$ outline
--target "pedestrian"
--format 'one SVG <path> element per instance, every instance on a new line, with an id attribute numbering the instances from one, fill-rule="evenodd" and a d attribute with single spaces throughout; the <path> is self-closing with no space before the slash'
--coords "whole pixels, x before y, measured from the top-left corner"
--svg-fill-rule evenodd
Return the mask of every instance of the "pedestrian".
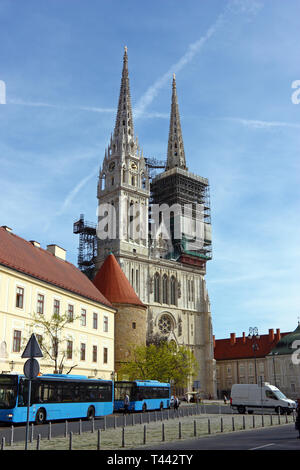
<path id="1" fill-rule="evenodd" d="M 127 414 L 129 411 L 129 403 L 130 405 L 129 395 L 127 394 L 125 394 L 124 401 L 124 414 Z"/>
<path id="2" fill-rule="evenodd" d="M 296 417 L 295 425 L 295 429 L 298 430 L 299 436 L 298 434 L 298 439 L 300 439 L 300 399 L 297 399 Z"/>
<path id="3" fill-rule="evenodd" d="M 179 405 L 179 401 L 178 397 L 174 396 L 174 410 L 178 410 Z"/>

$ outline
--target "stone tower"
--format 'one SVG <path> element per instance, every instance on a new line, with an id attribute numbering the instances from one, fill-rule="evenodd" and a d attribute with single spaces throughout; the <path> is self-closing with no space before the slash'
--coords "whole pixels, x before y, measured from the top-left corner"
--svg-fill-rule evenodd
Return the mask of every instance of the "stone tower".
<path id="1" fill-rule="evenodd" d="M 211 236 L 209 190 L 209 184 L 207 179 L 189 172 L 186 163 L 180 120 L 175 75 L 173 78 L 170 123 L 166 166 L 164 171 L 153 178 L 150 184 L 146 161 L 134 133 L 129 84 L 127 51 L 125 47 L 120 93 L 115 127 L 108 146 L 99 175 L 98 194 L 98 252 L 96 262 L 96 272 L 100 269 L 106 257 L 112 252 L 135 292 L 147 308 L 146 333 L 148 341 L 157 336 L 187 347 L 193 351 L 198 363 L 198 373 L 196 379 L 188 385 L 188 389 L 201 391 L 203 396 L 216 396 L 215 367 L 213 352 L 213 339 L 210 306 L 205 280 L 206 263 L 211 257 Z M 195 236 L 198 218 L 202 229 L 200 240 Z M 123 328 L 127 328 L 132 321 L 124 315 L 120 323 L 124 322 Z M 153 218 L 153 206 L 159 207 L 157 219 Z M 160 211 L 162 204 L 167 210 Z"/>

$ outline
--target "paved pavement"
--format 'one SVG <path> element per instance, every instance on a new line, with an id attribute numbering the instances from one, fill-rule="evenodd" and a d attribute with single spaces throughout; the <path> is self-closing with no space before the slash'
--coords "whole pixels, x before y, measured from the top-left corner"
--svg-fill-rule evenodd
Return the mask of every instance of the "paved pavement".
<path id="1" fill-rule="evenodd" d="M 281 426 L 277 426 L 273 428 L 262 428 L 248 431 L 244 431 L 212 436 L 191 439 L 182 441 L 178 441 L 161 445 L 154 445 L 143 449 L 160 450 L 174 450 L 178 451 L 185 450 L 277 450 L 300 450 L 300 439 L 297 438 L 298 433 L 295 429 L 294 424 L 286 424 Z"/>

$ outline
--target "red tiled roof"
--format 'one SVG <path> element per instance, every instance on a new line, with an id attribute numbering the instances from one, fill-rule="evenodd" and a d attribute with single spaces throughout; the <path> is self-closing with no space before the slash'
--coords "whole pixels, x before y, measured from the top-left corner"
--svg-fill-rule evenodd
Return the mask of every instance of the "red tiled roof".
<path id="1" fill-rule="evenodd" d="M 79 295 L 107 306 L 112 307 L 110 303 L 84 274 L 72 264 L 68 262 L 58 258 L 46 250 L 36 246 L 22 238 L 8 231 L 4 228 L 0 226 L 0 264 L 43 281 L 50 284 Z"/>
<path id="2" fill-rule="evenodd" d="M 144 305 L 136 294 L 125 274 L 119 265 L 114 255 L 110 254 L 105 260 L 95 277 L 93 281 L 94 284 L 111 303 L 129 304 L 143 306 Z"/>
<path id="3" fill-rule="evenodd" d="M 254 354 L 252 346 L 254 341 L 245 336 L 241 337 L 236 337 L 225 339 L 215 340 L 214 354 L 214 358 L 217 360 L 242 359 L 243 358 L 253 358 Z M 256 357 L 265 357 L 276 345 L 281 337 L 282 337 L 290 333 L 280 333 L 278 330 L 278 333 L 272 334 L 273 330 L 270 330 L 269 334 L 264 335 L 260 335 L 260 339 L 256 340 L 259 350 L 256 350 Z"/>

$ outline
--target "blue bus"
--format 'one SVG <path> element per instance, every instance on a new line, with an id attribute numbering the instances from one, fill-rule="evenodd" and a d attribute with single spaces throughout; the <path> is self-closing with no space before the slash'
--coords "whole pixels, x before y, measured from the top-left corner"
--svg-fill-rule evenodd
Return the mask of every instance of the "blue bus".
<path id="1" fill-rule="evenodd" d="M 170 407 L 170 383 L 164 383 L 154 380 L 136 380 L 134 381 L 116 381 L 114 385 L 115 396 L 114 397 L 114 411 L 118 411 L 124 409 L 124 400 L 126 393 L 129 397 L 130 402 L 128 410 L 131 411 L 143 411 L 168 408 Z"/>
<path id="2" fill-rule="evenodd" d="M 92 419 L 96 416 L 101 416 L 113 413 L 113 384 L 111 380 L 89 379 L 85 376 L 73 375 L 44 374 L 32 380 L 31 395 L 31 400 L 29 420 L 38 424 L 48 421 L 63 419 L 83 418 Z M 0 422 L 20 423 L 27 421 L 28 380 L 23 375 L 11 374 L 0 374 Z"/>

